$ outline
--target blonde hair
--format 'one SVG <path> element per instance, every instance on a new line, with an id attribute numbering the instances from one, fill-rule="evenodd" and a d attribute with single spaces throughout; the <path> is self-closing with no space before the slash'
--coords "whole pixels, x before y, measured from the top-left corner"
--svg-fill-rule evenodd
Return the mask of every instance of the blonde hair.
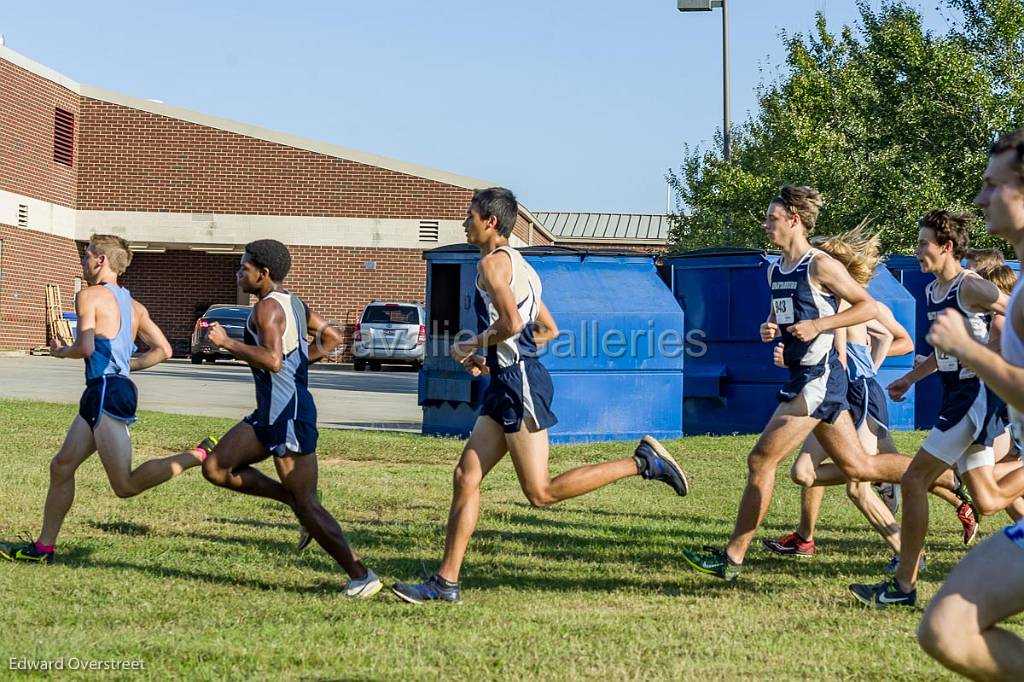
<path id="1" fill-rule="evenodd" d="M 132 260 L 132 254 L 128 242 L 119 236 L 94 234 L 90 237 L 89 246 L 96 254 L 105 256 L 109 263 L 110 267 L 116 274 L 121 275 L 126 271 Z"/>
<path id="2" fill-rule="evenodd" d="M 1010 295 L 1017 281 L 1017 275 L 1009 266 L 1003 265 L 998 265 L 994 266 L 978 268 L 975 270 L 980 276 L 996 285 L 999 290 L 1008 295 Z"/>
<path id="3" fill-rule="evenodd" d="M 813 244 L 840 262 L 860 285 L 866 287 L 872 278 L 876 267 L 880 260 L 880 238 L 868 230 L 870 220 L 866 219 L 852 229 L 842 234 L 816 238 Z"/>
<path id="4" fill-rule="evenodd" d="M 813 233 L 823 202 L 822 194 L 810 186 L 784 185 L 770 203 L 778 203 L 791 215 L 799 215 L 808 235 Z"/>

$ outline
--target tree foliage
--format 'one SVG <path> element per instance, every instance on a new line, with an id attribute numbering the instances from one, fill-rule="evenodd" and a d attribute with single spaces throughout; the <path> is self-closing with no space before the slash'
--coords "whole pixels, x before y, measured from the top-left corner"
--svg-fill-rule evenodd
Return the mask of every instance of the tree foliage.
<path id="1" fill-rule="evenodd" d="M 888 0 L 876 11 L 860 0 L 858 25 L 831 32 L 820 12 L 812 34 L 784 35 L 788 53 L 781 77 L 758 88 L 758 113 L 734 129 L 731 162 L 723 162 L 720 131 L 713 150 L 685 146 L 683 164 L 667 177 L 677 196 L 671 241 L 674 251 L 717 245 L 767 246 L 760 224 L 768 202 L 785 183 L 808 184 L 821 190 L 827 201 L 818 227 L 821 233 L 843 232 L 870 216 L 887 253 L 910 253 L 915 246 L 917 218 L 932 208 L 971 210 L 987 158 L 986 151 L 996 134 L 1024 124 L 1024 4 L 1019 0 L 943 0 L 950 11 L 950 29 L 944 33 L 924 30 L 920 14 L 903 0 Z M 994 244 L 978 224 L 972 239 L 978 246 Z"/>

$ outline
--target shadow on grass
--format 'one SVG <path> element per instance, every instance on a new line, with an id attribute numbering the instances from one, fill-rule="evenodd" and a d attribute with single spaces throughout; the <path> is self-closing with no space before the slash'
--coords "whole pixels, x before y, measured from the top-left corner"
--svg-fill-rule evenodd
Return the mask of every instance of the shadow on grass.
<path id="1" fill-rule="evenodd" d="M 143 536 L 150 533 L 151 528 L 144 524 L 138 524 L 131 522 L 102 522 L 90 521 L 88 523 L 91 527 L 109 534 L 132 536 Z"/>

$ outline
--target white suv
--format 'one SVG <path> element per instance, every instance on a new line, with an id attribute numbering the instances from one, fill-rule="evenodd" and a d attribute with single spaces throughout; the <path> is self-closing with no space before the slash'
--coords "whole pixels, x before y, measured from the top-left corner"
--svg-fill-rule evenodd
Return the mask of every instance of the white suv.
<path id="1" fill-rule="evenodd" d="M 395 302 L 373 301 L 365 307 L 353 334 L 354 371 L 364 371 L 368 363 L 372 371 L 379 371 L 382 364 L 407 364 L 418 370 L 422 365 L 426 352 L 425 306 L 414 302 Z"/>

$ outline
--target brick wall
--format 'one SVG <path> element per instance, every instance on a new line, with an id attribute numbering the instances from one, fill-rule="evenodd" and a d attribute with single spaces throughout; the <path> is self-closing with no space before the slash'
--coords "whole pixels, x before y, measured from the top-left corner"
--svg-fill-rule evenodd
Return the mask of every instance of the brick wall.
<path id="1" fill-rule="evenodd" d="M 24 350 L 47 344 L 45 284 L 57 284 L 60 288 L 64 312 L 74 312 L 74 278 L 82 276 L 78 245 L 72 240 L 0 224 L 0 242 L 2 250 L 0 257 L 0 348 Z"/>
<path id="2" fill-rule="evenodd" d="M 211 304 L 234 304 L 237 297 L 235 279 L 239 256 L 173 250 L 162 254 L 144 253 L 134 254 L 132 263 L 119 282 L 130 290 L 133 297 L 148 308 L 150 315 L 171 342 L 177 356 L 188 354 L 195 321 Z"/>
<path id="3" fill-rule="evenodd" d="M 82 209 L 415 219 L 462 219 L 472 191 L 377 167 L 249 137 L 93 99 L 82 98 L 81 111 L 78 208 Z"/>
<path id="4" fill-rule="evenodd" d="M 343 359 L 350 360 L 349 348 L 354 323 L 365 305 L 373 299 L 424 300 L 426 267 L 419 249 L 289 246 L 294 264 L 286 280 L 286 287 L 300 296 L 323 318 L 341 324 L 344 340 Z M 174 250 L 161 254 L 138 253 L 120 283 L 131 289 L 132 295 L 147 307 L 152 317 L 175 347 L 176 354 L 186 354 L 197 314 L 196 305 L 203 309 L 213 303 L 234 303 L 236 299 L 235 276 L 239 255 L 217 255 Z M 366 270 L 367 261 L 372 261 L 374 270 Z"/>
<path id="5" fill-rule="evenodd" d="M 528 245 L 538 246 L 539 245 L 549 245 L 553 242 L 546 237 L 538 228 L 534 227 L 532 237 L 532 244 L 530 236 L 530 223 L 524 218 L 522 214 L 519 214 L 514 228 L 512 233 Z"/>
<path id="6" fill-rule="evenodd" d="M 75 205 L 77 157 L 72 168 L 54 161 L 53 153 L 54 125 L 54 109 L 59 107 L 76 114 L 76 142 L 78 137 L 79 96 L 56 84 L 4 60 L 0 60 L 0 189 L 71 207 Z"/>

